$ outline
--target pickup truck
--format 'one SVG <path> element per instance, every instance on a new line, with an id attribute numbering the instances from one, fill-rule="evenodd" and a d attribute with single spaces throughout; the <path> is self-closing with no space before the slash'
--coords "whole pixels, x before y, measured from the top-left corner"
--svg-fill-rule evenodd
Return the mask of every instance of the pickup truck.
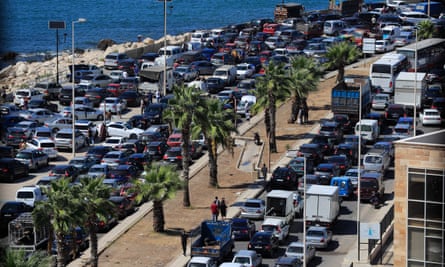
<path id="1" fill-rule="evenodd" d="M 329 230 L 325 227 L 317 226 L 312 226 L 307 229 L 306 234 L 306 243 L 307 245 L 312 246 L 316 248 L 323 248 L 323 249 L 327 248 L 329 244 L 332 240 L 332 231 Z"/>
<path id="2" fill-rule="evenodd" d="M 381 174 L 385 174 L 389 167 L 391 161 L 391 157 L 386 149 L 377 149 L 373 148 L 366 153 L 363 159 L 363 164 L 365 172 L 366 171 L 377 171 L 383 173 Z"/>
<path id="3" fill-rule="evenodd" d="M 239 250 L 234 256 L 232 262 L 233 263 L 240 263 L 246 266 L 258 267 L 262 266 L 262 257 L 261 255 L 256 253 L 256 251 L 250 250 Z"/>

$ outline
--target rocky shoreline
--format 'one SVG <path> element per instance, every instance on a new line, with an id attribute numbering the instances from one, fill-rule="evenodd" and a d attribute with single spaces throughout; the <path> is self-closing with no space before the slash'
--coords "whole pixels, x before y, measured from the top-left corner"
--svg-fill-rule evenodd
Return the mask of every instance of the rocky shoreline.
<path id="1" fill-rule="evenodd" d="M 52 59 L 42 62 L 32 62 L 20 61 L 13 65 L 6 67 L 0 71 L 0 88 L 6 89 L 6 93 L 11 93 L 18 89 L 32 87 L 38 81 L 56 81 L 56 68 L 57 60 L 54 56 Z M 100 67 L 104 66 L 104 59 L 106 54 L 113 52 L 127 53 L 131 51 L 135 54 L 141 54 L 147 52 L 156 52 L 159 47 L 163 46 L 164 38 L 156 40 L 147 38 L 138 42 L 128 42 L 120 44 L 114 44 L 108 47 L 104 50 L 96 49 L 89 49 L 81 53 L 75 53 L 75 63 L 79 64 L 83 63 L 96 65 Z M 72 65 L 72 54 L 68 52 L 61 52 L 58 57 L 59 65 L 59 78 L 62 83 L 66 82 L 66 75 L 69 70 L 69 66 Z M 173 36 L 167 35 L 166 39 L 168 44 L 180 44 L 190 39 L 190 33 L 186 33 L 178 36 Z"/>

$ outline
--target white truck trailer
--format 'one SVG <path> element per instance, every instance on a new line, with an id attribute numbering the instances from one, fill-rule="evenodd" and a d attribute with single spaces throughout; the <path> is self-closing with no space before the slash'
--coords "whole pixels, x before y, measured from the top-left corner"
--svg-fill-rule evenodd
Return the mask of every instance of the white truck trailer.
<path id="1" fill-rule="evenodd" d="M 312 185 L 308 190 L 307 188 L 306 197 L 306 218 L 305 216 L 307 226 L 324 226 L 330 229 L 336 221 L 339 214 L 340 208 L 340 199 L 337 186 L 317 185 Z"/>
<path id="2" fill-rule="evenodd" d="M 266 211 L 264 219 L 269 218 L 274 218 L 281 219 L 288 224 L 290 224 L 295 216 L 294 197 L 295 192 L 291 191 L 281 190 L 272 190 L 267 194 L 266 199 Z"/>
<path id="3" fill-rule="evenodd" d="M 422 108 L 422 96 L 424 96 L 427 86 L 426 73 L 418 72 L 417 74 L 413 72 L 401 72 L 396 79 L 395 85 L 394 96 L 394 104 L 403 104 L 408 108 L 413 109 L 415 104 L 417 109 Z"/>

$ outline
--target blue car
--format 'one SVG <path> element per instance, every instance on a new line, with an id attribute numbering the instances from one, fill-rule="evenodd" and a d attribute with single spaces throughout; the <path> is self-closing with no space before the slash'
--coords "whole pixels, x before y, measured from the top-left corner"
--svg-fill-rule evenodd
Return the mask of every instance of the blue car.
<path id="1" fill-rule="evenodd" d="M 256 228 L 255 224 L 248 219 L 244 218 L 233 218 L 232 221 L 232 236 L 234 240 L 250 240 L 255 233 L 256 232 Z"/>

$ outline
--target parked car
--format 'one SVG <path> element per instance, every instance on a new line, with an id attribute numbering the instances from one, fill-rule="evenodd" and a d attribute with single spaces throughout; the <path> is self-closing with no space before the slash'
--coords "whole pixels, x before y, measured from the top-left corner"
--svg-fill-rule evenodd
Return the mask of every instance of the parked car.
<path id="1" fill-rule="evenodd" d="M 279 241 L 277 237 L 272 232 L 264 231 L 266 232 L 261 231 L 260 232 L 256 232 L 248 244 L 248 248 L 249 250 L 253 250 L 259 253 L 263 256 L 266 255 L 272 258 L 275 256 L 277 251 L 278 251 L 279 245 Z"/>
<path id="2" fill-rule="evenodd" d="M 390 103 L 391 99 L 389 95 L 387 94 L 380 93 L 373 96 L 372 101 L 372 108 L 375 109 L 383 110 L 387 108 Z"/>
<path id="3" fill-rule="evenodd" d="M 375 43 L 375 51 L 381 53 L 385 53 L 394 50 L 395 46 L 393 42 L 390 40 L 387 39 L 383 40 L 376 40 Z"/>
<path id="4" fill-rule="evenodd" d="M 255 233 L 256 232 L 256 228 L 255 223 L 251 222 L 249 219 L 245 218 L 234 218 L 230 221 L 232 222 L 232 236 L 234 240 L 250 240 Z"/>
<path id="5" fill-rule="evenodd" d="M 101 146 L 93 146 L 89 147 L 89 148 L 86 154 L 85 154 L 86 156 L 95 158 L 96 165 L 100 163 L 103 156 L 107 153 L 113 150 L 111 146 L 105 146 L 99 145 Z"/>
<path id="6" fill-rule="evenodd" d="M 320 145 L 322 151 L 321 151 L 323 155 L 328 155 L 332 154 L 333 151 L 336 144 L 338 144 L 338 138 L 335 136 L 323 135 L 319 134 L 315 136 L 314 136 L 310 142 L 312 144 L 316 144 Z"/>
<path id="7" fill-rule="evenodd" d="M 210 77 L 206 80 L 208 92 L 212 94 L 214 94 L 218 93 L 223 90 L 224 90 L 225 84 L 224 80 L 223 80 L 220 78 L 212 77 Z"/>
<path id="8" fill-rule="evenodd" d="M 113 79 L 110 76 L 102 74 L 98 75 L 90 74 L 92 75 L 87 75 L 83 77 L 82 78 L 80 81 L 79 86 L 83 86 L 86 88 L 93 88 L 97 87 L 104 88 L 108 86 L 108 84 L 112 83 Z"/>
<path id="9" fill-rule="evenodd" d="M 107 130 L 107 134 L 108 136 L 119 137 L 125 137 L 129 139 L 137 139 L 138 137 L 144 130 L 137 128 L 133 128 L 130 124 L 123 122 L 110 122 L 106 124 Z"/>
<path id="10" fill-rule="evenodd" d="M 201 60 L 199 61 L 194 61 L 190 63 L 190 67 L 198 72 L 198 75 L 211 75 L 213 74 L 215 69 L 217 67 L 210 62 L 206 60 Z"/>
<path id="11" fill-rule="evenodd" d="M 8 146 L 12 146 L 13 147 L 18 148 L 22 142 L 26 142 L 30 137 L 26 135 L 26 130 L 25 130 L 21 128 L 11 127 L 12 128 L 8 128 L 6 133 L 5 140 L 4 140 L 6 145 Z"/>
<path id="12" fill-rule="evenodd" d="M 133 201 L 124 196 L 110 196 L 108 200 L 116 206 L 116 211 L 118 219 L 123 219 L 134 212 L 135 210 L 135 206 Z"/>
<path id="13" fill-rule="evenodd" d="M 108 177 L 109 171 L 112 169 L 106 164 L 93 164 L 89 169 L 86 176 L 94 178 L 99 177 Z"/>
<path id="14" fill-rule="evenodd" d="M 159 103 L 151 103 L 153 104 L 149 104 L 146 108 L 143 115 L 150 123 L 155 124 L 161 124 L 163 121 L 163 113 L 166 108 L 167 108 L 167 104 Z"/>
<path id="15" fill-rule="evenodd" d="M 440 114 L 440 112 L 436 109 L 424 109 L 419 115 L 419 119 L 423 126 L 424 125 L 439 125 L 439 127 L 442 123 L 442 120 Z"/>
<path id="16" fill-rule="evenodd" d="M 117 114 L 121 114 L 127 109 L 127 105 L 126 100 L 118 98 L 119 97 L 108 97 L 99 105 L 99 109 L 103 112 L 104 112 L 104 110 L 108 112 L 109 111 L 112 113 Z"/>
<path id="17" fill-rule="evenodd" d="M 287 239 L 290 233 L 290 225 L 285 222 L 285 221 L 281 219 L 271 218 L 266 218 L 261 225 L 261 231 L 267 232 L 271 232 L 271 233 L 278 238 L 279 242 L 284 242 L 285 239 Z"/>
<path id="18" fill-rule="evenodd" d="M 2 170 L 0 173 L 0 179 L 5 180 L 9 181 L 7 182 L 12 182 L 19 177 L 27 177 L 29 174 L 29 166 L 16 159 L 12 158 L 0 158 L 0 169 Z"/>
<path id="19" fill-rule="evenodd" d="M 27 137 L 27 139 L 32 138 L 34 134 L 37 127 L 38 127 L 38 123 L 33 121 L 24 120 L 17 123 L 14 127 L 17 128 L 21 128 L 24 132 Z"/>
<path id="20" fill-rule="evenodd" d="M 115 179 L 119 179 L 129 181 L 139 177 L 141 170 L 135 166 L 133 165 L 126 165 L 124 161 L 124 165 L 120 165 L 115 167 L 110 170 L 108 174 L 108 178 Z M 127 161 L 128 161 L 130 154 L 129 155 L 128 153 L 121 156 L 127 157 Z M 107 155 L 103 158 L 107 158 L 111 155 Z"/>
<path id="21" fill-rule="evenodd" d="M 333 121 L 322 121 L 320 127 L 319 134 L 321 135 L 335 138 L 335 144 L 337 144 L 341 142 L 343 138 L 343 132 L 340 125 L 337 122 Z"/>
<path id="22" fill-rule="evenodd" d="M 160 140 L 158 141 L 151 141 L 146 144 L 146 149 L 148 154 L 154 159 L 158 160 L 162 159 L 163 156 L 169 147 L 165 141 Z"/>
<path id="23" fill-rule="evenodd" d="M 329 185 L 332 177 L 339 176 L 340 174 L 340 170 L 339 166 L 335 163 L 320 163 L 315 169 L 315 174 L 320 176 L 321 182 L 321 184 Z"/>
<path id="24" fill-rule="evenodd" d="M 144 168 L 148 166 L 151 164 L 152 158 L 148 153 L 133 153 L 135 154 L 131 154 L 127 162 L 125 163 L 128 165 L 132 165 L 137 167 L 140 171 L 144 171 L 146 169 Z"/>
<path id="25" fill-rule="evenodd" d="M 49 166 L 49 159 L 48 155 L 43 152 L 43 151 L 35 149 L 24 149 L 20 151 L 19 151 L 15 157 L 15 158 L 28 166 L 30 170 L 37 170 L 42 167 L 46 167 Z"/>
<path id="26" fill-rule="evenodd" d="M 45 122 L 44 126 L 49 128 L 55 133 L 62 129 L 72 128 L 72 118 L 68 117 L 56 117 L 46 122 Z"/>
<path id="27" fill-rule="evenodd" d="M 196 79 L 199 76 L 198 71 L 190 66 L 186 65 L 181 65 L 177 67 L 176 67 L 174 71 L 175 73 L 180 75 L 186 83 L 187 82 L 192 81 Z"/>
<path id="28" fill-rule="evenodd" d="M 352 164 L 350 160 L 346 155 L 342 154 L 343 155 L 335 155 L 328 158 L 327 163 L 332 163 L 338 165 L 338 166 L 340 170 L 340 174 L 344 174 L 351 166 Z"/>
<path id="29" fill-rule="evenodd" d="M 281 256 L 275 262 L 274 267 L 299 267 L 303 266 L 301 261 L 299 258 L 295 257 L 291 257 Z"/>
<path id="30" fill-rule="evenodd" d="M 128 55 L 124 53 L 113 53 L 115 52 L 108 54 L 105 57 L 105 61 L 104 65 L 105 69 L 117 69 L 120 63 L 125 60 L 130 58 L 128 56 Z"/>
<path id="31" fill-rule="evenodd" d="M 297 176 L 302 176 L 306 173 L 307 174 L 312 174 L 314 171 L 314 167 L 315 167 L 314 163 L 314 159 L 310 157 L 296 157 L 292 159 L 288 163 L 287 167 L 292 169 L 293 171 L 297 173 Z M 306 166 L 306 170 L 305 172 L 305 168 Z"/>
<path id="32" fill-rule="evenodd" d="M 75 107 L 78 106 L 84 106 L 88 107 L 93 108 L 93 103 L 88 97 L 82 96 L 80 97 L 75 97 L 74 101 Z"/>
<path id="33" fill-rule="evenodd" d="M 237 79 L 243 79 L 250 78 L 255 72 L 255 68 L 253 65 L 246 63 L 241 63 L 236 65 L 236 73 Z"/>
<path id="34" fill-rule="evenodd" d="M 74 147 L 75 150 L 79 150 L 78 149 L 86 146 L 87 144 L 85 135 L 79 130 L 75 128 L 74 135 L 74 139 L 75 137 L 74 144 L 73 143 L 73 130 L 70 128 L 65 128 L 58 131 L 55 136 L 55 140 L 56 148 L 59 149 L 71 149 Z"/>
<path id="35" fill-rule="evenodd" d="M 288 189 L 292 190 L 297 188 L 298 184 L 298 179 L 297 174 L 292 168 L 288 167 L 277 167 L 273 172 L 270 180 L 268 186 L 269 189 Z"/>
<path id="36" fill-rule="evenodd" d="M 30 140 L 26 143 L 26 148 L 32 149 L 39 150 L 47 154 L 50 160 L 54 160 L 58 158 L 58 152 L 55 146 L 55 142 L 51 139 L 42 137 L 44 138 L 34 138 Z"/>
<path id="37" fill-rule="evenodd" d="M 102 164 L 107 164 L 113 167 L 115 167 L 119 165 L 125 165 L 128 160 L 130 155 L 133 154 L 131 151 L 111 151 L 104 155 L 104 156 L 101 161 Z"/>
<path id="38" fill-rule="evenodd" d="M 88 98 L 93 104 L 93 107 L 99 107 L 100 103 L 107 97 L 112 97 L 113 95 L 105 88 L 91 88 L 93 89 L 89 89 L 86 91 L 84 96 Z"/>
<path id="39" fill-rule="evenodd" d="M 70 178 L 73 183 L 79 176 L 79 171 L 75 166 L 67 164 L 59 164 L 61 165 L 57 165 L 52 168 L 49 173 L 50 176 L 59 175 L 63 177 L 64 178 Z"/>
<path id="40" fill-rule="evenodd" d="M 35 99 L 30 101 L 29 100 L 28 107 L 29 109 L 33 109 L 40 108 L 47 109 L 53 112 L 58 112 L 58 105 L 50 102 L 48 100 L 44 99 Z"/>
<path id="41" fill-rule="evenodd" d="M 78 169 L 80 174 L 88 172 L 88 171 L 92 165 L 93 166 L 96 162 L 95 158 L 86 156 L 81 156 L 71 159 L 68 163 L 68 164 L 74 166 Z"/>
<path id="42" fill-rule="evenodd" d="M 141 101 L 142 97 L 137 91 L 132 90 L 128 90 L 120 94 L 119 98 L 125 100 L 127 104 L 127 107 L 138 107 L 141 105 Z"/>

